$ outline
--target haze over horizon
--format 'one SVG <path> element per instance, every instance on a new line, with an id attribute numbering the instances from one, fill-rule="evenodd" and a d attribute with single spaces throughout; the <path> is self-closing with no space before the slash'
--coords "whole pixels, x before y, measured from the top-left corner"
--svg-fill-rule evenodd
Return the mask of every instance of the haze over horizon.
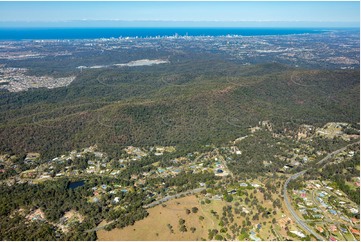
<path id="1" fill-rule="evenodd" d="M 359 27 L 360 17 L 360 2 L 353 2 L 0 2 L 0 27 Z"/>
<path id="2" fill-rule="evenodd" d="M 165 21 L 134 21 L 112 20 L 76 20 L 74 21 L 39 22 L 41 21 L 33 22 L 12 21 L 4 22 L 0 22 L 0 27 L 2 28 L 6 27 L 13 28 L 133 28 L 165 28 L 169 27 L 182 28 L 212 28 L 212 27 L 216 28 L 220 27 L 225 28 L 290 28 L 294 27 L 297 28 L 359 28 L 360 26 L 359 22 L 329 22 L 289 21 Z"/>

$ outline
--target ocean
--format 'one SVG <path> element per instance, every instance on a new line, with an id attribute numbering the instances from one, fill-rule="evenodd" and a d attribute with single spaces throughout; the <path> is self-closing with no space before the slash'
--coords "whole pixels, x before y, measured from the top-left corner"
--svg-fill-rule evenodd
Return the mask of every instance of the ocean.
<path id="1" fill-rule="evenodd" d="M 249 36 L 272 35 L 308 34 L 320 33 L 331 29 L 294 28 L 178 28 L 137 28 L 131 27 L 133 28 L 0 28 L 0 40 L 21 40 L 68 39 L 89 39 L 108 38 L 131 37 L 137 37 L 141 38 L 150 37 L 155 37 L 160 36 L 160 37 L 177 35 L 182 36 L 217 36 L 236 35 Z"/>

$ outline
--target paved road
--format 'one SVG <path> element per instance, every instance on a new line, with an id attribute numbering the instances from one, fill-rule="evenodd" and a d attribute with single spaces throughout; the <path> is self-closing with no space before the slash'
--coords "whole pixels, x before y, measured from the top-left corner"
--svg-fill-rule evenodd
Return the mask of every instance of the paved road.
<path id="1" fill-rule="evenodd" d="M 206 189 L 207 188 L 197 188 L 195 189 L 179 193 L 171 196 L 167 196 L 159 200 L 153 202 L 149 204 L 143 206 L 145 209 L 153 207 L 158 205 L 164 202 L 168 201 L 172 199 L 181 197 L 183 195 L 187 195 L 191 194 L 198 193 Z"/>
<path id="2" fill-rule="evenodd" d="M 343 151 L 347 149 L 347 148 L 356 144 L 358 144 L 361 142 L 359 141 L 348 145 L 333 152 L 328 154 L 328 155 L 318 162 L 316 163 L 319 164 L 320 164 L 329 159 L 334 155 Z"/>
<path id="3" fill-rule="evenodd" d="M 290 181 L 295 179 L 304 174 L 307 170 L 303 170 L 305 171 L 302 171 L 293 175 L 286 180 L 283 191 L 284 198 L 286 206 L 289 211 L 294 219 L 295 219 L 296 223 L 306 231 L 313 235 L 319 240 L 327 240 L 325 239 L 310 228 L 308 226 L 296 213 L 291 204 L 287 193 L 287 188 L 288 184 Z"/>
<path id="4" fill-rule="evenodd" d="M 170 196 L 165 197 L 159 200 L 153 202 L 147 205 L 143 206 L 143 208 L 147 209 L 158 205 L 164 202 L 168 201 L 172 199 L 181 197 L 183 195 L 187 195 L 191 194 L 198 193 L 206 189 L 207 188 L 197 188 L 195 189 L 183 192 Z M 108 222 L 108 223 L 102 226 L 99 226 L 95 228 L 84 231 L 86 233 L 96 231 L 103 229 L 108 225 L 112 223 L 117 221 L 117 218 L 116 220 Z"/>
<path id="5" fill-rule="evenodd" d="M 108 225 L 112 223 L 118 221 L 116 220 L 109 222 L 102 226 L 99 226 L 95 228 L 84 231 L 84 233 L 87 233 L 97 231 L 103 229 Z"/>
<path id="6" fill-rule="evenodd" d="M 287 208 L 291 214 L 294 218 L 297 224 L 301 227 L 306 231 L 313 235 L 319 240 L 327 240 L 313 230 L 297 215 L 290 202 L 287 192 L 287 187 L 290 181 L 295 179 L 304 174 L 308 169 L 307 169 L 293 175 L 287 179 L 284 185 L 283 192 L 285 203 Z M 360 143 L 359 141 L 354 143 L 353 143 L 346 146 L 330 153 L 324 158 L 318 162 L 316 164 L 320 164 L 331 158 L 332 156 L 345 150 L 349 147 L 356 144 Z"/>

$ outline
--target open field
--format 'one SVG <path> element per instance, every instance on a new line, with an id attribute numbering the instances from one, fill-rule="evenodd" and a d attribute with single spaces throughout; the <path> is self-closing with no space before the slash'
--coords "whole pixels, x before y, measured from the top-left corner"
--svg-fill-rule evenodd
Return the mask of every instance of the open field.
<path id="1" fill-rule="evenodd" d="M 169 201 L 165 203 L 166 207 L 160 205 L 149 209 L 148 208 L 149 216 L 143 220 L 137 222 L 132 226 L 121 229 L 114 229 L 110 231 L 101 230 L 97 232 L 98 240 L 200 240 L 202 237 L 207 239 L 208 228 L 213 228 L 213 223 L 209 214 L 205 214 L 200 207 L 198 199 L 194 196 L 189 196 L 187 197 L 181 198 Z M 180 232 L 179 219 L 184 219 L 187 230 L 187 232 Z M 197 213 L 186 214 L 186 209 L 192 210 L 192 207 L 198 207 L 199 209 Z M 171 233 L 167 225 L 169 224 L 172 226 L 174 233 Z M 200 215 L 206 218 L 202 221 L 198 220 Z M 196 230 L 193 234 L 190 229 L 192 227 L 196 228 Z"/>
<path id="2" fill-rule="evenodd" d="M 114 229 L 110 231 L 101 230 L 97 232 L 98 240 L 195 240 L 208 239 L 208 229 L 217 229 L 223 237 L 227 236 L 225 232 L 220 232 L 222 228 L 228 227 L 232 224 L 243 225 L 246 219 L 240 214 L 234 214 L 234 221 L 225 226 L 220 226 L 220 220 L 223 210 L 227 206 L 232 206 L 233 214 L 236 207 L 240 209 L 243 207 L 252 213 L 245 215 L 251 220 L 251 224 L 246 233 L 248 236 L 253 230 L 260 239 L 271 240 L 289 238 L 284 227 L 292 228 L 292 230 L 299 230 L 292 221 L 288 212 L 283 203 L 281 208 L 274 208 L 270 200 L 265 200 L 262 192 L 257 189 L 254 190 L 248 190 L 248 196 L 256 198 L 259 204 L 269 211 L 276 211 L 276 214 L 272 216 L 277 220 L 276 224 L 271 223 L 272 218 L 265 218 L 261 216 L 257 219 L 252 219 L 253 215 L 259 211 L 257 206 L 251 207 L 251 203 L 245 204 L 244 201 L 240 202 L 240 198 L 235 195 L 233 202 L 227 202 L 223 200 L 213 199 L 208 203 L 201 204 L 201 201 L 205 201 L 206 197 L 202 194 L 197 197 L 194 195 L 172 200 L 165 203 L 165 208 L 161 205 L 148 209 L 149 216 L 143 220 L 137 222 L 132 226 L 121 229 Z M 187 230 L 186 232 L 180 232 L 179 219 L 184 219 Z M 197 213 L 186 214 L 186 209 L 191 210 L 193 206 L 199 209 Z M 259 223 L 263 227 L 260 229 L 255 229 Z M 190 227 L 196 228 L 194 233 L 191 232 Z M 205 217 L 202 221 L 198 218 L 201 216 Z M 171 224 L 173 233 L 167 224 Z M 274 193 L 272 197 L 278 197 Z M 247 196 L 243 195 L 244 200 Z"/>

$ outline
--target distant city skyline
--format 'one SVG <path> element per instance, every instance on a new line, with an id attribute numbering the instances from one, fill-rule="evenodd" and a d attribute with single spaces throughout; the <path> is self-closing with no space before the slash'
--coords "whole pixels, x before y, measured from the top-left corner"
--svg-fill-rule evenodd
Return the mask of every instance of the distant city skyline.
<path id="1" fill-rule="evenodd" d="M 27 27 L 48 27 L 52 26 L 57 27 L 128 27 L 159 27 L 184 26 L 188 27 L 201 26 L 260 27 L 264 26 L 285 27 L 358 27 L 360 20 L 360 5 L 359 1 L 345 2 L 340 1 L 334 2 L 272 2 L 265 2 L 0 2 L 0 27 L 9 27 Z"/>

